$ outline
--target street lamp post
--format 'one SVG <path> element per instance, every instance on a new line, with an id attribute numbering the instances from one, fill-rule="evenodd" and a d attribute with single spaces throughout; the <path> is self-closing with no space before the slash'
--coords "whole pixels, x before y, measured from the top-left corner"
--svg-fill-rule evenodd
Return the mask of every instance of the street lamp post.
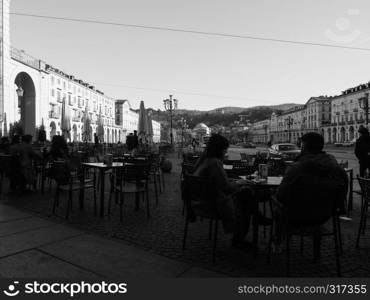
<path id="1" fill-rule="evenodd" d="M 293 119 L 290 115 L 285 121 L 286 121 L 288 128 L 288 134 L 289 144 L 291 141 L 291 126 L 293 123 Z"/>
<path id="2" fill-rule="evenodd" d="M 368 125 L 368 121 L 369 107 L 369 93 L 365 93 L 365 96 L 358 99 L 358 101 L 360 108 L 364 110 L 365 114 L 366 126 Z"/>
<path id="3" fill-rule="evenodd" d="M 172 97 L 174 96 L 170 95 L 168 99 L 163 100 L 164 104 L 164 107 L 166 111 L 169 111 L 170 115 L 170 135 L 171 145 L 173 145 L 173 120 L 172 115 L 174 110 L 177 109 L 178 101 L 177 99 L 173 99 Z"/>
<path id="4" fill-rule="evenodd" d="M 186 120 L 187 119 L 185 119 L 182 117 L 181 116 L 180 122 L 182 133 L 182 150 L 184 147 L 184 129 L 185 131 L 188 127 Z"/>

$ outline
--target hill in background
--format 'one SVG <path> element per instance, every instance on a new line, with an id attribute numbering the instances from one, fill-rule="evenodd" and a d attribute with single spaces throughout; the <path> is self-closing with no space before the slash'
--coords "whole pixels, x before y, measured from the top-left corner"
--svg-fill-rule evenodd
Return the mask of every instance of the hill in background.
<path id="1" fill-rule="evenodd" d="M 183 109 L 174 111 L 173 122 L 175 128 L 182 116 L 186 121 L 191 129 L 199 123 L 204 123 L 208 126 L 216 126 L 214 125 L 228 126 L 232 125 L 235 121 L 239 121 L 241 114 L 243 118 L 251 123 L 260 121 L 269 118 L 273 112 L 280 113 L 296 106 L 300 104 L 288 103 L 272 106 L 259 106 L 247 108 L 237 107 L 224 107 L 215 109 L 208 111 L 185 110 Z M 162 122 L 169 122 L 169 116 L 168 112 L 157 110 L 152 110 L 152 118 L 157 121 Z"/>

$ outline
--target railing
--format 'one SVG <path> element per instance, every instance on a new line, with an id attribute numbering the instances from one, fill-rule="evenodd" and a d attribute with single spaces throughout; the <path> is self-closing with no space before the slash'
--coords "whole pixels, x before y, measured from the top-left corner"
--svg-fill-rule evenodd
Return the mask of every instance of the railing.
<path id="1" fill-rule="evenodd" d="M 10 51 L 11 58 L 17 61 L 36 69 L 39 70 L 41 69 L 41 60 L 35 58 L 27 54 L 22 50 L 16 49 L 16 48 L 11 46 Z"/>
<path id="2" fill-rule="evenodd" d="M 60 117 L 60 113 L 55 111 L 49 111 L 49 118 L 54 119 L 59 119 Z"/>

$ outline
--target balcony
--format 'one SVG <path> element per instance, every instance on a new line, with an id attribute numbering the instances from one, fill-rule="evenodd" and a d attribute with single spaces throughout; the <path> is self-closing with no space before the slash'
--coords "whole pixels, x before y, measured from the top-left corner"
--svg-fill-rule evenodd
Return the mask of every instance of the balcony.
<path id="1" fill-rule="evenodd" d="M 58 97 L 57 100 L 57 102 L 62 103 L 63 103 L 63 99 L 60 97 Z"/>
<path id="2" fill-rule="evenodd" d="M 348 114 L 350 112 L 347 110 L 348 109 L 344 110 L 344 114 Z"/>
<path id="3" fill-rule="evenodd" d="M 340 112 L 337 112 L 334 114 L 339 115 L 340 115 Z"/>
<path id="4" fill-rule="evenodd" d="M 338 123 L 341 127 L 342 126 L 347 125 L 345 124 L 347 123 L 343 121 Z"/>
<path id="5" fill-rule="evenodd" d="M 56 111 L 49 111 L 49 118 L 52 119 L 59 119 L 60 117 L 60 113 Z"/>
<path id="6" fill-rule="evenodd" d="M 354 121 L 352 120 L 350 121 L 348 121 L 347 124 L 349 125 L 353 125 L 354 123 Z"/>
<path id="7" fill-rule="evenodd" d="M 72 121 L 75 122 L 80 122 L 81 120 L 82 119 L 78 116 L 74 116 L 73 118 L 72 116 Z"/>
<path id="8" fill-rule="evenodd" d="M 358 108 L 354 108 L 353 111 L 354 112 L 358 112 Z"/>
<path id="9" fill-rule="evenodd" d="M 79 100 L 78 103 L 78 107 L 81 108 L 83 107 L 82 103 L 83 102 Z"/>

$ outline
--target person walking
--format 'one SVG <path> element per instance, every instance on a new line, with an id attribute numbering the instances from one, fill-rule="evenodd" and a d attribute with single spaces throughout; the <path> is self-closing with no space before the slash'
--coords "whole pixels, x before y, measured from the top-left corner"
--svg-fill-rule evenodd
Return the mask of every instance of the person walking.
<path id="1" fill-rule="evenodd" d="M 360 169 L 360 177 L 364 177 L 366 173 L 366 169 L 369 173 L 370 171 L 370 137 L 369 130 L 365 127 L 361 125 L 358 130 L 359 134 L 360 132 L 360 137 L 356 140 L 355 149 L 355 154 L 359 161 Z"/>

